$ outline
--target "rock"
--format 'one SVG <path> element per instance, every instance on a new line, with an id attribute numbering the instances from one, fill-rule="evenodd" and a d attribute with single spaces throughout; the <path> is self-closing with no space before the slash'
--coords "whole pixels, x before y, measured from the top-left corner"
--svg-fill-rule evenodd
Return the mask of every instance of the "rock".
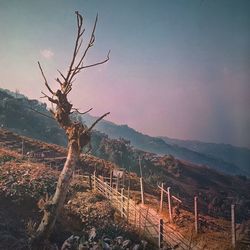
<path id="1" fill-rule="evenodd" d="M 126 249 L 130 247 L 132 243 L 131 240 L 125 240 L 122 244 L 122 249 Z"/>
<path id="2" fill-rule="evenodd" d="M 95 239 L 96 235 L 96 229 L 94 227 L 90 230 L 89 235 L 89 241 L 93 241 Z"/>
<path id="3" fill-rule="evenodd" d="M 140 244 L 137 244 L 133 246 L 132 250 L 139 250 L 140 248 Z"/>
<path id="4" fill-rule="evenodd" d="M 147 248 L 146 247 L 148 243 L 147 241 L 143 240 L 141 240 L 141 243 L 143 250 Z"/>
<path id="5" fill-rule="evenodd" d="M 79 244 L 78 243 L 80 237 L 72 235 L 66 240 L 65 240 L 62 246 L 61 250 L 72 250 L 77 248 L 75 247 Z"/>
<path id="6" fill-rule="evenodd" d="M 121 245 L 123 241 L 123 237 L 121 236 L 119 236 L 115 238 L 115 242 L 116 241 L 118 245 Z"/>

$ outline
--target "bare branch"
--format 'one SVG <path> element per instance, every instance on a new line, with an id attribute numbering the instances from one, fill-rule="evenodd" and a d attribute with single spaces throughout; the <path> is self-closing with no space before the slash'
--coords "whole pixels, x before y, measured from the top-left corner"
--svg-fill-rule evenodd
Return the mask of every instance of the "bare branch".
<path id="1" fill-rule="evenodd" d="M 71 85 L 70 87 L 68 87 L 65 93 L 67 95 L 72 89 Z"/>
<path id="2" fill-rule="evenodd" d="M 95 35 L 94 35 L 98 19 L 98 15 L 97 13 L 94 25 L 92 31 L 89 42 L 82 56 L 76 66 L 71 75 L 68 74 L 69 77 L 67 79 L 69 83 L 70 83 L 73 77 L 78 73 L 79 73 L 81 65 L 90 47 L 92 47 L 94 43 L 95 39 Z M 72 69 L 73 65 L 72 63 L 70 69 Z"/>
<path id="3" fill-rule="evenodd" d="M 62 84 L 63 84 L 59 78 L 54 79 L 62 86 Z"/>
<path id="4" fill-rule="evenodd" d="M 58 101 L 52 98 L 43 92 L 40 92 L 45 96 L 39 97 L 42 98 L 46 98 L 51 102 L 55 104 L 58 104 Z"/>
<path id="5" fill-rule="evenodd" d="M 56 95 L 55 94 L 52 90 L 48 84 L 48 83 L 43 71 L 39 61 L 38 62 L 38 63 L 40 70 L 45 82 L 45 84 L 48 89 L 52 95 Z"/>
<path id="6" fill-rule="evenodd" d="M 43 92 L 40 92 L 44 95 L 39 98 L 50 98 L 48 95 Z"/>
<path id="7" fill-rule="evenodd" d="M 110 57 L 109 59 L 110 51 L 110 49 L 107 55 L 107 58 L 105 60 L 92 64 L 80 67 L 79 70 L 92 67 L 100 65 L 106 63 L 108 60 L 109 62 Z"/>
<path id="8" fill-rule="evenodd" d="M 29 109 L 37 113 L 46 117 L 54 120 L 54 118 L 43 113 L 30 107 L 26 107 Z"/>
<path id="9" fill-rule="evenodd" d="M 96 124 L 106 116 L 110 114 L 110 112 L 106 113 L 97 119 L 88 129 L 88 131 L 91 131 Z"/>
<path id="10" fill-rule="evenodd" d="M 91 108 L 88 110 L 84 112 L 80 112 L 79 109 L 75 108 L 73 108 L 71 109 L 75 111 L 71 112 L 71 113 L 76 112 L 82 115 L 83 115 L 91 111 L 93 108 Z"/>
<path id="11" fill-rule="evenodd" d="M 81 15 L 76 11 L 77 19 L 77 27 L 78 25 L 77 35 L 76 39 L 75 44 L 73 55 L 73 57 L 69 67 L 69 70 L 65 80 L 68 83 L 67 86 L 70 82 L 69 78 L 70 80 L 72 73 L 72 69 L 74 66 L 75 60 L 80 48 L 82 44 L 82 41 L 81 36 L 82 38 L 84 31 L 85 33 L 85 29 L 82 29 L 83 19 Z M 80 44 L 79 42 L 80 40 Z"/>
<path id="12" fill-rule="evenodd" d="M 65 81 L 66 81 L 66 77 L 63 75 L 61 71 L 57 69 L 58 72 L 64 80 Z"/>

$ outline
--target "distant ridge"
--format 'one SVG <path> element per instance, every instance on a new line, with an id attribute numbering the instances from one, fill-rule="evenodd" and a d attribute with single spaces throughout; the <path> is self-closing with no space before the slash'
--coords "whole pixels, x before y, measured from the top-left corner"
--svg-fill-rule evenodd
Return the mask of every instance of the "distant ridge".
<path id="1" fill-rule="evenodd" d="M 167 137 L 152 137 L 141 133 L 133 129 L 126 125 L 117 125 L 109 121 L 103 120 L 96 127 L 97 130 L 106 134 L 111 138 L 115 139 L 122 138 L 129 140 L 134 147 L 142 150 L 162 155 L 170 154 L 180 159 L 202 165 L 206 165 L 212 168 L 231 174 L 245 175 L 250 176 L 250 170 L 249 166 L 250 162 L 250 149 L 238 147 L 226 144 L 220 144 L 190 141 L 171 139 Z M 87 125 L 91 124 L 95 118 L 87 113 L 82 119 L 85 121 Z"/>
<path id="2" fill-rule="evenodd" d="M 164 137 L 152 137 L 141 133 L 125 125 L 117 125 L 109 121 L 104 120 L 97 124 L 96 129 L 105 134 L 112 139 L 116 139 L 123 138 L 130 141 L 132 147 L 145 151 L 163 155 L 169 154 L 179 159 L 201 165 L 205 165 L 228 174 L 235 175 L 243 175 L 250 176 L 250 170 L 248 166 L 250 162 L 250 150 L 248 149 L 235 147 L 230 145 L 218 144 L 212 144 L 200 142 L 186 141 L 171 139 Z M 0 89 L 0 125 L 20 134 L 25 135 L 48 142 L 55 143 L 66 146 L 66 138 L 64 132 L 58 126 L 55 120 L 46 118 L 33 111 L 28 108 L 30 106 L 40 112 L 50 115 L 49 111 L 46 108 L 46 104 L 41 103 L 36 100 L 30 100 L 26 97 L 18 93 L 14 93 L 8 90 L 4 90 Z M 97 118 L 87 114 L 81 118 L 87 125 L 90 125 Z"/>

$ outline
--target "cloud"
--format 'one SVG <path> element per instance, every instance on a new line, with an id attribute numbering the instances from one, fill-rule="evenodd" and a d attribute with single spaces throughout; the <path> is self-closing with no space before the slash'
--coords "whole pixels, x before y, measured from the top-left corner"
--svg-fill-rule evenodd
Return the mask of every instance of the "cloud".
<path id="1" fill-rule="evenodd" d="M 48 49 L 44 49 L 40 51 L 40 53 L 43 57 L 47 59 L 51 59 L 54 55 L 54 52 L 52 50 Z"/>

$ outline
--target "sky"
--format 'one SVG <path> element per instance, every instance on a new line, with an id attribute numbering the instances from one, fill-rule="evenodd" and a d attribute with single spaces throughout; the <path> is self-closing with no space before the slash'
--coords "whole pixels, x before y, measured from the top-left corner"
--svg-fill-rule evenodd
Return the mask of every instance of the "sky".
<path id="1" fill-rule="evenodd" d="M 229 143 L 234 145 L 250 147 L 250 69 L 250 1 L 246 0 L 116 0 L 47 0 L 40 1 L 28 0 L 0 0 L 0 87 L 19 91 L 30 98 L 39 99 L 42 91 L 46 91 L 37 63 L 39 60 L 53 89 L 59 86 L 54 79 L 59 76 L 56 69 L 66 72 L 71 60 L 76 32 L 76 21 L 75 10 L 79 11 L 84 17 L 86 46 L 97 12 L 99 16 L 96 32 L 96 42 L 87 55 L 85 63 L 93 63 L 105 58 L 109 48 L 111 51 L 109 63 L 85 70 L 78 75 L 69 98 L 74 106 L 84 111 L 93 107 L 92 115 L 98 116 L 109 111 L 112 112 L 107 119 L 118 124 L 126 124 L 141 132 L 154 136 L 166 136 L 174 138 L 198 140 L 210 142 Z"/>

